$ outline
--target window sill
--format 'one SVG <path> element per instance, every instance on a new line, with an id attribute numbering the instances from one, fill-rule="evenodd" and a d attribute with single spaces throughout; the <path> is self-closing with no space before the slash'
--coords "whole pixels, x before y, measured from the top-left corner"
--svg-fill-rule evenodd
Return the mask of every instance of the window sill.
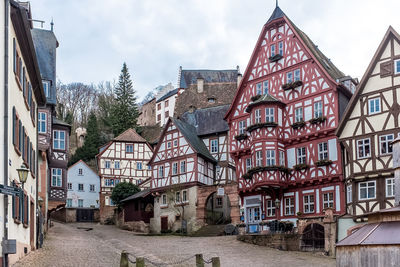
<path id="1" fill-rule="evenodd" d="M 29 224 L 23 223 L 23 227 L 26 228 L 28 228 L 30 226 L 28 225 Z"/>
<path id="2" fill-rule="evenodd" d="M 168 205 L 160 205 L 160 208 L 163 209 L 169 208 L 168 207 Z"/>
<path id="3" fill-rule="evenodd" d="M 14 218 L 14 223 L 17 224 L 21 224 L 21 221 L 18 219 Z"/>

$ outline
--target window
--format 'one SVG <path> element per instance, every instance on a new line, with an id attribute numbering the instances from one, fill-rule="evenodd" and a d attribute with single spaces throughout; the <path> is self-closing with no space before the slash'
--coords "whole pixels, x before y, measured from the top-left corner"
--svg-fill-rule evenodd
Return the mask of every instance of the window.
<path id="1" fill-rule="evenodd" d="M 171 148 L 171 142 L 167 142 L 167 147 L 168 149 Z"/>
<path id="2" fill-rule="evenodd" d="M 218 139 L 212 139 L 211 142 L 211 153 L 217 153 L 218 151 Z"/>
<path id="3" fill-rule="evenodd" d="M 178 141 L 176 138 L 173 142 L 173 146 L 176 147 L 178 146 Z"/>
<path id="4" fill-rule="evenodd" d="M 380 143 L 380 152 L 382 155 L 387 154 L 389 154 L 393 152 L 392 143 L 394 139 L 394 135 L 392 134 L 388 134 L 390 135 L 384 135 L 379 137 Z"/>
<path id="5" fill-rule="evenodd" d="M 395 195 L 395 179 L 393 178 L 387 178 L 386 181 L 386 197 L 394 197 Z"/>
<path id="6" fill-rule="evenodd" d="M 120 180 L 119 179 L 115 179 L 115 185 L 119 184 L 120 182 Z"/>
<path id="7" fill-rule="evenodd" d="M 247 158 L 246 161 L 246 171 L 247 171 L 252 168 L 252 162 L 251 158 Z"/>
<path id="8" fill-rule="evenodd" d="M 246 129 L 246 122 L 244 119 L 243 121 L 239 121 L 239 134 L 244 134 Z"/>
<path id="9" fill-rule="evenodd" d="M 395 74 L 399 74 L 400 72 L 400 60 L 395 60 L 394 63 L 394 70 Z"/>
<path id="10" fill-rule="evenodd" d="M 66 204 L 67 207 L 72 207 L 72 199 L 67 199 Z"/>
<path id="11" fill-rule="evenodd" d="M 147 165 L 147 169 L 150 170 L 151 170 L 151 165 Z"/>
<path id="12" fill-rule="evenodd" d="M 221 208 L 223 205 L 223 198 L 221 197 L 217 197 L 215 200 L 215 204 L 216 208 Z"/>
<path id="13" fill-rule="evenodd" d="M 164 177 L 164 166 L 159 166 L 159 171 L 158 169 L 159 177 L 160 178 Z"/>
<path id="14" fill-rule="evenodd" d="M 94 184 L 90 184 L 90 192 L 95 192 L 95 185 Z"/>
<path id="15" fill-rule="evenodd" d="M 275 215 L 276 208 L 275 207 L 275 202 L 272 200 L 267 200 L 267 217 L 274 217 Z"/>
<path id="16" fill-rule="evenodd" d="M 164 106 L 167 107 L 169 106 L 169 100 L 167 100 L 163 103 L 165 103 Z"/>
<path id="17" fill-rule="evenodd" d="M 314 103 L 314 118 L 318 118 L 323 117 L 323 108 L 322 101 L 319 101 Z"/>
<path id="18" fill-rule="evenodd" d="M 178 173 L 178 163 L 176 162 L 175 161 L 172 165 L 172 175 L 177 175 Z"/>
<path id="19" fill-rule="evenodd" d="M 370 139 L 368 138 L 365 139 L 357 140 L 358 156 L 359 159 L 366 158 L 371 156 L 370 149 Z"/>
<path id="20" fill-rule="evenodd" d="M 115 161 L 114 164 L 114 168 L 116 169 L 120 169 L 120 161 Z"/>
<path id="21" fill-rule="evenodd" d="M 275 164 L 275 150 L 266 150 L 266 166 L 274 166 Z"/>
<path id="22" fill-rule="evenodd" d="M 142 162 L 137 162 L 136 165 L 137 170 L 142 170 Z"/>
<path id="23" fill-rule="evenodd" d="M 283 151 L 279 151 L 279 165 L 281 166 L 285 166 L 285 152 Z"/>
<path id="24" fill-rule="evenodd" d="M 256 86 L 256 95 L 262 95 L 262 83 L 260 82 L 261 83 L 257 83 Z"/>
<path id="25" fill-rule="evenodd" d="M 181 201 L 181 199 L 180 192 L 176 192 L 175 197 L 175 201 L 176 203 L 180 203 Z"/>
<path id="26" fill-rule="evenodd" d="M 108 169 L 111 167 L 110 164 L 111 166 L 111 162 L 109 161 L 105 161 L 105 168 Z"/>
<path id="27" fill-rule="evenodd" d="M 167 197 L 164 193 L 162 196 L 162 205 L 167 205 Z"/>
<path id="28" fill-rule="evenodd" d="M 276 48 L 275 44 L 272 44 L 270 48 L 271 57 L 274 57 L 276 53 Z"/>
<path id="29" fill-rule="evenodd" d="M 215 103 L 216 99 L 214 98 L 208 98 L 208 103 Z"/>
<path id="30" fill-rule="evenodd" d="M 114 186 L 114 180 L 112 179 L 105 179 L 105 186 L 111 186 L 109 187 Z"/>
<path id="31" fill-rule="evenodd" d="M 304 213 L 314 213 L 315 204 L 314 203 L 314 195 L 305 195 L 304 197 L 304 201 L 303 205 Z"/>
<path id="32" fill-rule="evenodd" d="M 281 40 L 278 44 L 278 51 L 279 55 L 283 56 L 283 43 Z"/>
<path id="33" fill-rule="evenodd" d="M 158 103 L 157 106 L 157 110 L 161 110 L 161 103 Z"/>
<path id="34" fill-rule="evenodd" d="M 58 168 L 53 168 L 52 171 L 52 178 L 51 176 L 52 186 L 55 187 L 61 187 L 62 185 L 62 169 Z"/>
<path id="35" fill-rule="evenodd" d="M 187 191 L 185 190 L 183 191 L 182 192 L 182 202 L 188 202 L 187 193 Z"/>
<path id="36" fill-rule="evenodd" d="M 324 143 L 319 143 L 318 146 L 318 159 L 321 160 L 327 160 L 328 158 L 328 143 L 326 142 L 322 142 Z"/>
<path id="37" fill-rule="evenodd" d="M 288 72 L 286 75 L 287 83 L 292 83 L 293 81 L 293 73 L 292 72 Z"/>
<path id="38" fill-rule="evenodd" d="M 266 108 L 265 111 L 265 122 L 274 122 L 274 108 Z"/>
<path id="39" fill-rule="evenodd" d="M 126 147 L 126 152 L 129 153 L 133 153 L 133 144 L 127 144 Z"/>
<path id="40" fill-rule="evenodd" d="M 263 88 L 264 94 L 268 94 L 269 92 L 269 81 L 267 80 L 263 82 Z"/>
<path id="41" fill-rule="evenodd" d="M 294 198 L 285 198 L 285 215 L 294 215 Z"/>
<path id="42" fill-rule="evenodd" d="M 300 81 L 301 80 L 300 73 L 300 69 L 296 69 L 295 71 L 294 69 L 294 81 Z"/>
<path id="43" fill-rule="evenodd" d="M 38 115 L 38 132 L 41 133 L 46 133 L 47 129 L 46 131 L 47 119 L 47 114 L 44 112 L 39 112 Z"/>
<path id="44" fill-rule="evenodd" d="M 84 191 L 84 185 L 80 183 L 79 185 L 78 183 L 78 191 Z"/>
<path id="45" fill-rule="evenodd" d="M 165 114 L 165 118 L 169 118 L 169 111 L 166 111 Z"/>
<path id="46" fill-rule="evenodd" d="M 78 175 L 83 175 L 83 170 L 84 169 L 80 168 L 78 170 Z"/>
<path id="47" fill-rule="evenodd" d="M 50 97 L 50 81 L 43 81 L 45 80 L 42 81 L 43 85 L 44 93 L 47 99 L 48 98 Z"/>
<path id="48" fill-rule="evenodd" d="M 161 121 L 161 114 L 158 114 L 157 117 L 157 122 Z"/>
<path id="49" fill-rule="evenodd" d="M 304 120 L 303 117 L 303 109 L 301 106 L 300 108 L 296 108 L 295 111 L 295 122 L 300 122 Z"/>
<path id="50" fill-rule="evenodd" d="M 347 203 L 351 203 L 352 201 L 352 185 L 350 184 L 351 185 L 347 185 L 346 189 L 347 195 Z"/>
<path id="51" fill-rule="evenodd" d="M 261 111 L 260 109 L 256 109 L 255 112 L 255 123 L 261 123 Z"/>
<path id="52" fill-rule="evenodd" d="M 263 161 L 262 156 L 262 151 L 256 151 L 256 166 L 262 166 L 262 159 Z"/>
<path id="53" fill-rule="evenodd" d="M 369 112 L 370 116 L 372 114 L 375 114 L 381 112 L 380 101 L 380 97 L 375 98 L 371 99 L 368 100 Z"/>
<path id="54" fill-rule="evenodd" d="M 181 161 L 180 166 L 180 173 L 182 174 L 186 172 L 186 161 Z"/>
<path id="55" fill-rule="evenodd" d="M 68 190 L 72 190 L 72 183 L 67 183 L 67 186 Z"/>
<path id="56" fill-rule="evenodd" d="M 83 199 L 78 199 L 78 207 L 83 207 Z"/>
<path id="57" fill-rule="evenodd" d="M 363 182 L 359 183 L 359 200 L 372 199 L 376 198 L 375 197 L 376 191 L 376 182 L 374 181 L 370 181 L 372 182 Z"/>
<path id="58" fill-rule="evenodd" d="M 329 192 L 331 193 L 324 193 L 323 196 L 323 206 L 324 210 L 326 208 L 333 208 L 333 202 L 334 204 L 333 196 L 333 192 Z"/>
<path id="59" fill-rule="evenodd" d="M 53 133 L 53 148 L 56 149 L 65 150 L 65 133 L 64 131 L 54 130 Z"/>
<path id="60" fill-rule="evenodd" d="M 304 147 L 300 147 L 302 148 L 297 148 L 297 164 L 306 164 L 306 148 Z"/>

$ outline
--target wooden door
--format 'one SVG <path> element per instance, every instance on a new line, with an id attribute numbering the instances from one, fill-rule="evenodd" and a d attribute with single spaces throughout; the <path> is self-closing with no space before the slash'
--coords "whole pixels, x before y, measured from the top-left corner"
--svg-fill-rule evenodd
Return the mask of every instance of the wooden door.
<path id="1" fill-rule="evenodd" d="M 166 217 L 161 217 L 161 231 L 167 231 L 168 229 L 168 216 L 164 216 Z"/>
<path id="2" fill-rule="evenodd" d="M 76 212 L 76 221 L 79 222 L 93 222 L 94 220 L 94 210 L 92 209 L 77 209 Z"/>
<path id="3" fill-rule="evenodd" d="M 34 250 L 35 248 L 34 235 L 35 237 L 35 212 L 34 203 L 32 202 L 30 202 L 30 240 L 31 250 Z"/>

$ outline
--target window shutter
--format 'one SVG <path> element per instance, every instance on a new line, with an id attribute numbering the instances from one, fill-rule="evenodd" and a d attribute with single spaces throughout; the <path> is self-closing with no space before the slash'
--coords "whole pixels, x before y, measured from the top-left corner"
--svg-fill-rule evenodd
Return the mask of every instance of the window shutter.
<path id="1" fill-rule="evenodd" d="M 16 45 L 16 41 L 14 37 L 13 39 L 13 70 L 16 75 L 17 71 L 17 60 Z"/>
<path id="2" fill-rule="evenodd" d="M 32 99 L 32 95 L 31 86 L 29 82 L 27 82 L 28 86 L 28 105 L 31 109 Z"/>
<path id="3" fill-rule="evenodd" d="M 22 144 L 23 138 L 22 131 L 23 133 L 22 124 L 20 120 L 18 122 L 18 148 L 21 153 L 22 151 Z"/>
<path id="4" fill-rule="evenodd" d="M 15 147 L 16 143 L 16 122 L 17 124 L 16 119 L 16 110 L 14 106 L 12 111 L 13 113 L 12 117 L 13 127 L 12 132 L 13 130 L 13 144 Z M 15 39 L 14 40 L 15 42 Z"/>
<path id="5" fill-rule="evenodd" d="M 21 139 L 22 145 L 22 158 L 25 159 L 25 129 L 23 125 L 22 128 L 21 137 L 22 141 Z"/>
<path id="6" fill-rule="evenodd" d="M 16 197 L 14 194 L 12 197 L 12 218 L 15 218 L 16 216 Z"/>
<path id="7" fill-rule="evenodd" d="M 389 61 L 387 62 L 381 63 L 380 66 L 380 75 L 381 77 L 385 77 L 389 76 L 393 74 L 393 61 Z"/>

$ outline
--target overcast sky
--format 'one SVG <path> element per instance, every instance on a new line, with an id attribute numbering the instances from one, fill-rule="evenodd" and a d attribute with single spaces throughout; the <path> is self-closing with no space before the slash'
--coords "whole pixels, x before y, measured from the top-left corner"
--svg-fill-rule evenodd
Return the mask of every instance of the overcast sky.
<path id="1" fill-rule="evenodd" d="M 33 18 L 46 21 L 44 28 L 50 28 L 50 20 L 54 18 L 54 30 L 60 44 L 57 53 L 57 77 L 63 83 L 76 82 L 95 83 L 117 79 L 123 62 L 127 62 L 138 96 L 143 97 L 149 89 L 172 82 L 176 87 L 179 65 L 186 69 L 234 69 L 238 64 L 243 73 L 246 68 L 251 54 L 261 30 L 275 8 L 275 0 L 101 0 L 31 0 Z M 332 1 L 310 0 L 279 0 L 279 6 L 292 21 L 309 36 L 320 49 L 344 73 L 360 79 L 390 24 L 400 33 L 400 0 L 338 0 Z"/>

